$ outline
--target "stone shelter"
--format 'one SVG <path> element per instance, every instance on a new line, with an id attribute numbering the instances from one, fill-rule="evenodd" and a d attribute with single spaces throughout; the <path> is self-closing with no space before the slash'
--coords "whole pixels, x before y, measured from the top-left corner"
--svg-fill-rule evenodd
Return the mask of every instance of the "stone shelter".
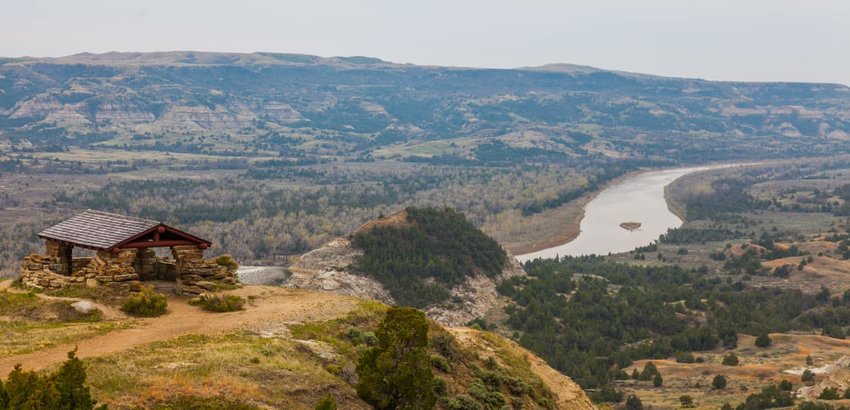
<path id="1" fill-rule="evenodd" d="M 22 280 L 25 285 L 37 288 L 56 289 L 75 284 L 90 286 L 109 286 L 120 292 L 132 292 L 141 289 L 143 281 L 152 280 L 176 281 L 176 291 L 190 296 L 217 290 L 222 286 L 236 284 L 235 271 L 232 267 L 219 265 L 215 260 L 204 259 L 204 251 L 210 246 L 211 242 L 167 225 L 162 222 L 94 210 L 88 210 L 40 232 L 38 236 L 45 241 L 46 254 L 32 254 L 24 258 L 21 269 Z M 75 247 L 96 251 L 94 257 L 73 257 L 73 251 Z M 172 258 L 158 257 L 154 248 L 170 247 Z"/>

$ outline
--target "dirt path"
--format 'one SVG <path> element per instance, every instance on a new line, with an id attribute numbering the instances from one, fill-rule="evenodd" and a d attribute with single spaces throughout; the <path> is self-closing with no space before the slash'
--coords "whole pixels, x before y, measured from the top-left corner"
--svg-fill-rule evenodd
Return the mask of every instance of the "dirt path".
<path id="1" fill-rule="evenodd" d="M 170 339 L 189 334 L 211 334 L 239 330 L 251 330 L 260 332 L 266 329 L 279 327 L 284 322 L 306 322 L 326 320 L 341 316 L 352 310 L 359 302 L 355 298 L 327 293 L 322 293 L 262 286 L 246 286 L 228 293 L 252 298 L 244 311 L 225 313 L 208 313 L 188 304 L 186 298 L 176 297 L 169 299 L 168 313 L 157 318 L 143 319 L 139 325 L 129 329 L 116 331 L 79 342 L 77 355 L 82 358 L 110 354 L 153 342 Z M 45 350 L 0 359 L 0 375 L 8 374 L 18 362 L 27 370 L 36 370 L 48 367 L 66 359 L 68 351 L 73 350 L 76 345 L 68 344 Z M 4 282 L 0 282 L 0 287 L 9 286 Z"/>

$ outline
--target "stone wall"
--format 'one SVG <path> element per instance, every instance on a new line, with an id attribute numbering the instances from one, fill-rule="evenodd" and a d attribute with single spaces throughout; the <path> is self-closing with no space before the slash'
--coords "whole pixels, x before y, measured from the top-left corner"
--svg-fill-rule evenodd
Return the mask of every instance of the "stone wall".
<path id="1" fill-rule="evenodd" d="M 236 285 L 235 272 L 217 264 L 214 259 L 204 259 L 204 250 L 194 245 L 172 247 L 172 253 L 176 262 L 177 284 L 179 291 L 189 296 L 217 290 L 223 285 Z"/>
<path id="2" fill-rule="evenodd" d="M 73 273 L 73 277 L 77 278 L 82 277 L 88 286 L 93 286 L 105 285 L 117 288 L 117 290 L 128 292 L 140 289 L 142 285 L 139 281 L 140 277 L 137 273 L 133 265 L 137 255 L 137 249 L 125 249 L 116 254 L 108 251 L 98 251 L 95 256 L 91 259 L 88 265 Z"/>
<path id="3" fill-rule="evenodd" d="M 74 278 L 69 277 L 56 273 L 62 266 L 59 257 L 40 254 L 31 254 L 23 259 L 21 266 L 21 276 L 23 284 L 29 287 L 40 289 L 57 289 L 62 288 L 76 281 Z"/>
<path id="4" fill-rule="evenodd" d="M 204 250 L 197 246 L 177 246 L 172 248 L 173 261 L 157 258 L 153 249 L 128 249 L 115 253 L 99 250 L 94 257 L 86 258 L 69 259 L 63 256 L 66 251 L 60 243 L 49 241 L 47 247 L 50 254 L 32 254 L 24 258 L 21 267 L 21 276 L 24 284 L 31 287 L 43 289 L 58 289 L 74 284 L 85 285 L 91 287 L 108 286 L 122 293 L 140 291 L 143 285 L 141 279 L 171 279 L 176 281 L 178 292 L 191 296 L 213 291 L 237 284 L 235 270 L 220 265 L 213 259 L 204 259 Z M 74 270 L 70 276 L 64 274 L 67 264 L 71 264 Z"/>
<path id="5" fill-rule="evenodd" d="M 121 293 L 126 293 L 140 290 L 142 285 L 133 267 L 136 252 L 135 248 L 115 254 L 105 251 L 100 251 L 92 258 L 81 258 L 72 262 L 79 267 L 87 260 L 86 264 L 77 270 L 70 276 L 59 274 L 64 270 L 63 258 L 57 256 L 38 254 L 32 254 L 24 258 L 21 267 L 21 275 L 23 283 L 28 286 L 41 289 L 58 289 L 73 284 L 87 285 L 91 287 L 102 286 L 108 286 Z"/>

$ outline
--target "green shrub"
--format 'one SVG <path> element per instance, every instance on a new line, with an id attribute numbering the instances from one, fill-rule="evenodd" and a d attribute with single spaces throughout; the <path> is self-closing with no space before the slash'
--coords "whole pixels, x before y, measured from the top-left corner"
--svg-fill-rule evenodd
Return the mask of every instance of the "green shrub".
<path id="1" fill-rule="evenodd" d="M 219 255 L 215 260 L 216 264 L 226 267 L 228 271 L 232 272 L 236 271 L 239 267 L 239 265 L 236 261 L 231 255 L 227 254 Z"/>
<path id="2" fill-rule="evenodd" d="M 435 368 L 439 370 L 444 373 L 450 373 L 452 369 L 451 365 L 446 359 L 441 356 L 437 355 L 431 355 L 430 359 L 431 361 L 431 365 Z"/>
<path id="3" fill-rule="evenodd" d="M 791 391 L 793 388 L 793 383 L 787 380 L 782 380 L 779 385 L 779 388 L 784 391 Z"/>
<path id="4" fill-rule="evenodd" d="M 736 366 L 739 364 L 739 360 L 737 356 L 733 353 L 730 352 L 724 356 L 721 363 L 724 365 L 729 366 Z"/>
<path id="5" fill-rule="evenodd" d="M 663 383 L 663 379 L 660 373 L 656 373 L 656 374 L 653 379 L 653 386 L 656 387 L 661 387 Z"/>
<path id="6" fill-rule="evenodd" d="M 679 363 L 693 363 L 697 360 L 696 359 L 693 353 L 687 352 L 681 352 L 676 355 L 676 362 Z"/>
<path id="7" fill-rule="evenodd" d="M 618 403 L 623 401 L 624 395 L 623 393 L 615 389 L 612 385 L 608 384 L 594 392 L 590 392 L 590 399 L 596 403 Z"/>
<path id="8" fill-rule="evenodd" d="M 230 312 L 242 310 L 245 303 L 245 301 L 242 297 L 235 295 L 217 295 L 203 294 L 190 300 L 190 305 L 199 306 L 204 310 L 214 312 Z"/>
<path id="9" fill-rule="evenodd" d="M 468 395 L 464 394 L 460 394 L 451 398 L 447 403 L 447 408 L 450 410 L 482 410 L 485 408 L 480 404 L 472 397 Z"/>
<path id="10" fill-rule="evenodd" d="M 479 381 L 475 381 L 470 386 L 468 391 L 469 395 L 476 399 L 479 402 L 484 404 L 487 409 L 499 409 L 506 404 L 506 397 L 500 392 L 490 389 Z"/>
<path id="11" fill-rule="evenodd" d="M 160 316 L 166 312 L 167 306 L 167 298 L 163 295 L 155 292 L 153 287 L 145 286 L 141 292 L 135 295 L 131 295 L 123 304 L 121 310 L 133 316 L 150 317 Z"/>
<path id="12" fill-rule="evenodd" d="M 627 399 L 625 405 L 625 409 L 628 410 L 643 410 L 643 406 L 641 400 L 635 395 L 630 395 Z"/>
<path id="13" fill-rule="evenodd" d="M 715 375 L 715 376 L 712 381 L 712 388 L 716 390 L 720 390 L 724 389 L 727 385 L 727 380 L 725 376 L 721 375 Z"/>
<path id="14" fill-rule="evenodd" d="M 433 385 L 432 386 L 432 390 L 434 391 L 435 395 L 442 396 L 446 394 L 448 387 L 447 383 L 444 378 L 438 377 L 434 377 Z"/>
<path id="15" fill-rule="evenodd" d="M 822 335 L 838 339 L 844 339 L 846 336 L 844 329 L 842 327 L 835 325 L 826 325 L 822 331 Z"/>
<path id="16" fill-rule="evenodd" d="M 333 397 L 329 393 L 319 401 L 315 407 L 315 410 L 337 410 L 337 406 L 335 401 Z"/>
<path id="17" fill-rule="evenodd" d="M 814 381 L 815 377 L 814 373 L 810 371 L 812 370 L 807 369 L 802 373 L 801 377 L 801 381 L 805 383 L 812 382 Z"/>
<path id="18" fill-rule="evenodd" d="M 353 327 L 348 330 L 346 334 L 349 339 L 354 345 L 358 345 L 365 344 L 369 346 L 373 346 L 377 343 L 377 339 L 374 333 L 369 331 L 364 331 L 357 328 Z"/>
<path id="19" fill-rule="evenodd" d="M 755 345 L 758 347 L 767 347 L 771 345 L 772 344 L 772 340 L 771 339 L 767 333 L 761 333 L 756 337 L 755 341 Z"/>
<path id="20" fill-rule="evenodd" d="M 432 337 L 431 342 L 432 347 L 442 356 L 450 360 L 456 359 L 460 357 L 460 350 L 456 342 L 454 337 L 450 334 L 442 332 Z"/>
<path id="21" fill-rule="evenodd" d="M 644 368 L 639 377 L 639 380 L 644 381 L 649 381 L 653 379 L 659 373 L 656 366 L 651 362 L 647 362 Z"/>
<path id="22" fill-rule="evenodd" d="M 819 402 L 806 401 L 801 403 L 797 408 L 799 410 L 836 410 L 831 404 Z"/>
<path id="23" fill-rule="evenodd" d="M 836 400 L 840 399 L 840 396 L 838 392 L 837 388 L 830 387 L 826 387 L 821 393 L 818 397 L 818 399 L 823 400 Z"/>
<path id="24" fill-rule="evenodd" d="M 683 395 L 678 398 L 680 402 L 683 407 L 688 408 L 693 407 L 693 398 L 689 395 Z"/>

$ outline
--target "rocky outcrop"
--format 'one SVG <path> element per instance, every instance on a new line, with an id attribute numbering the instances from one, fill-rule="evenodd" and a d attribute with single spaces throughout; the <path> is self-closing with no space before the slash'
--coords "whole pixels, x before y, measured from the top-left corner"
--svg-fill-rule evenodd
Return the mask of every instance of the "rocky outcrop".
<path id="1" fill-rule="evenodd" d="M 508 254 L 508 261 L 504 269 L 497 277 L 493 278 L 483 275 L 477 275 L 466 279 L 465 283 L 452 289 L 450 300 L 456 302 L 430 307 L 425 311 L 429 317 L 442 323 L 452 326 L 464 325 L 476 318 L 482 317 L 499 305 L 500 296 L 496 288 L 499 282 L 507 278 L 527 275 L 513 255 Z"/>
<path id="2" fill-rule="evenodd" d="M 362 252 L 353 247 L 349 238 L 338 238 L 319 248 L 306 254 L 290 267 L 291 275 L 282 285 L 288 287 L 331 292 L 359 297 L 379 300 L 388 304 L 395 304 L 394 300 L 382 284 L 371 278 L 353 273 L 349 267 Z M 450 300 L 440 305 L 430 307 L 425 310 L 429 317 L 449 326 L 464 325 L 476 318 L 481 317 L 499 305 L 499 297 L 496 287 L 499 281 L 514 276 L 525 276 L 525 272 L 513 256 L 509 254 L 507 263 L 501 274 L 494 278 L 482 275 L 467 278 L 465 283 L 452 289 Z M 367 229 L 373 225 L 366 224 Z"/>
<path id="3" fill-rule="evenodd" d="M 282 286 L 305 289 L 326 291 L 341 294 L 379 300 L 392 305 L 394 300 L 387 290 L 376 280 L 350 272 L 348 268 L 362 252 L 354 248 L 348 238 L 338 238 L 323 246 L 302 256 L 300 260 L 290 267 L 291 274 Z"/>

